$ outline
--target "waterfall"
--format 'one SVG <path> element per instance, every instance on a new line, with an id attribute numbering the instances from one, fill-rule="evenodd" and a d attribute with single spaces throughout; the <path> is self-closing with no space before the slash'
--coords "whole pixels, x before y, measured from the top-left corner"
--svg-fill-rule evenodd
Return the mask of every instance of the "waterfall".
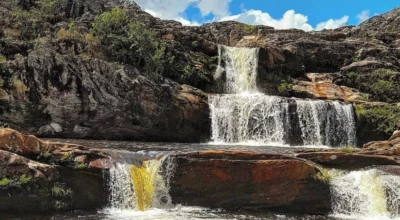
<path id="1" fill-rule="evenodd" d="M 258 59 L 259 48 L 243 48 L 229 47 L 220 45 L 218 46 L 219 54 L 219 64 L 214 78 L 221 78 L 224 72 L 226 79 L 224 85 L 224 91 L 227 93 L 255 92 L 257 88 L 256 87 L 256 83 Z M 221 65 L 224 60 L 224 67 Z"/>
<path id="2" fill-rule="evenodd" d="M 333 102 L 302 100 L 257 94 L 238 94 L 236 95 L 214 95 L 209 97 L 209 103 L 211 112 L 212 132 L 212 140 L 217 143 L 224 143 L 261 144 L 266 145 L 270 144 L 279 145 L 297 144 L 301 143 L 307 146 L 345 146 L 349 145 L 354 146 L 356 141 L 354 128 L 355 124 L 353 110 L 351 105 L 345 105 L 335 101 Z"/>
<path id="3" fill-rule="evenodd" d="M 174 171 L 174 163 L 170 157 L 166 156 L 157 159 L 158 156 L 151 159 L 145 158 L 141 155 L 136 155 L 136 153 L 131 153 L 134 163 L 121 162 L 117 160 L 110 169 L 109 174 L 110 202 L 110 208 L 120 210 L 130 210 L 143 211 L 155 208 L 166 208 L 171 207 L 171 199 L 169 195 L 169 180 Z M 124 156 L 126 157 L 126 152 Z"/>
<path id="4" fill-rule="evenodd" d="M 390 175 L 384 172 L 374 169 L 363 171 L 353 171 L 333 179 L 331 183 L 331 188 L 333 211 L 333 216 L 355 219 L 369 219 L 373 218 L 378 219 L 384 219 L 399 218 L 400 194 L 400 176 Z"/>
<path id="5" fill-rule="evenodd" d="M 219 64 L 215 76 L 219 79 L 225 79 L 223 86 L 225 93 L 236 93 L 234 94 L 217 94 L 209 96 L 209 102 L 211 118 L 212 141 L 216 144 L 284 145 L 299 146 L 328 146 L 334 147 L 343 146 L 356 146 L 355 118 L 352 106 L 335 101 L 331 102 L 307 100 L 270 96 L 258 93 L 256 84 L 257 78 L 258 56 L 259 50 L 254 48 L 239 48 L 219 46 Z"/>

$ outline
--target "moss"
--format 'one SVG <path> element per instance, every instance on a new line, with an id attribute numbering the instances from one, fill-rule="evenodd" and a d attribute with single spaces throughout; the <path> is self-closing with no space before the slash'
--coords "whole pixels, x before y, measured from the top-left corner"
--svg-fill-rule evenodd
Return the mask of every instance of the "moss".
<path id="1" fill-rule="evenodd" d="M 25 175 L 27 174 L 22 174 L 19 179 L 19 182 L 23 184 L 25 184 L 31 181 L 32 178 L 27 176 Z"/>
<path id="2" fill-rule="evenodd" d="M 60 183 L 56 183 L 51 189 L 51 193 L 53 197 L 71 197 L 73 193 L 71 189 L 64 187 L 66 186 Z"/>
<path id="3" fill-rule="evenodd" d="M 60 159 L 62 161 L 68 161 L 72 159 L 72 154 L 71 153 L 67 153 L 63 155 Z"/>
<path id="4" fill-rule="evenodd" d="M 8 186 L 11 182 L 11 180 L 5 177 L 4 178 L 0 180 L 0 186 Z"/>
<path id="5" fill-rule="evenodd" d="M 0 54 L 0 64 L 3 63 L 7 62 L 7 58 L 4 56 Z"/>
<path id="6" fill-rule="evenodd" d="M 42 157 L 46 159 L 50 158 L 51 156 L 50 152 L 48 151 L 44 151 L 46 152 L 43 152 L 39 155 Z"/>
<path id="7" fill-rule="evenodd" d="M 88 167 L 88 164 L 87 163 L 79 162 L 75 162 L 75 168 L 78 169 L 84 169 Z"/>
<path id="8" fill-rule="evenodd" d="M 340 152 L 347 153 L 351 153 L 358 152 L 359 150 L 358 148 L 350 146 L 345 146 L 347 147 L 343 147 L 339 149 Z"/>
<path id="9" fill-rule="evenodd" d="M 291 82 L 283 81 L 278 85 L 277 91 L 278 90 L 279 95 L 285 96 L 289 96 L 293 90 L 293 84 Z"/>

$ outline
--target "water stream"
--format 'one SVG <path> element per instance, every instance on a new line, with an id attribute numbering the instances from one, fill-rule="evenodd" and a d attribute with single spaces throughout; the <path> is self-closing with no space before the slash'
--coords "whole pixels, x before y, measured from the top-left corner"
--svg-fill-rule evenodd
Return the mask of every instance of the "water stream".
<path id="1" fill-rule="evenodd" d="M 399 211 L 400 205 L 400 176 L 391 175 L 375 169 L 370 170 L 354 171 L 335 177 L 331 183 L 331 188 L 333 212 L 332 216 L 339 218 L 354 219 L 400 219 L 400 215 Z"/>
<path id="2" fill-rule="evenodd" d="M 258 49 L 252 48 L 238 48 L 223 46 L 219 46 L 219 64 L 215 77 L 219 79 L 225 79 L 223 85 L 225 93 L 235 93 L 233 94 L 216 94 L 208 96 L 211 113 L 212 129 L 212 141 L 216 144 L 270 145 L 285 146 L 324 146 L 335 147 L 356 145 L 354 108 L 348 104 L 344 104 L 337 101 L 332 102 L 311 100 L 304 100 L 265 95 L 257 92 L 256 82 L 257 78 L 258 56 Z"/>

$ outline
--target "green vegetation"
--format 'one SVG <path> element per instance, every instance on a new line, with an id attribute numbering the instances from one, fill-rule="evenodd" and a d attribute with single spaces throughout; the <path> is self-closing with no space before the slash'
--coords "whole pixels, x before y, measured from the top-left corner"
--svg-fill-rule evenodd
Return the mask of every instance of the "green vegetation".
<path id="1" fill-rule="evenodd" d="M 327 184 L 329 184 L 334 178 L 342 176 L 345 172 L 346 171 L 334 169 L 327 169 L 320 167 L 319 170 L 319 172 L 314 175 L 314 178 Z"/>
<path id="2" fill-rule="evenodd" d="M 372 140 L 387 140 L 392 134 L 395 130 L 400 129 L 400 106 L 396 105 L 391 105 L 387 104 L 383 105 L 372 105 L 374 106 L 366 105 L 359 104 L 355 106 L 355 110 L 357 118 L 357 133 L 362 136 L 359 137 L 367 141 Z"/>
<path id="3" fill-rule="evenodd" d="M 81 162 L 75 162 L 75 168 L 78 169 L 84 169 L 88 167 L 88 164 Z"/>
<path id="4" fill-rule="evenodd" d="M 278 89 L 277 87 L 279 94 L 279 95 L 286 96 L 290 95 L 290 94 L 293 90 L 293 84 L 291 82 L 283 81 L 278 85 Z"/>
<path id="5" fill-rule="evenodd" d="M 59 40 L 79 40 L 83 38 L 82 34 L 79 31 L 74 24 L 74 22 L 70 22 L 67 29 L 63 27 L 57 32 L 56 38 Z"/>
<path id="6" fill-rule="evenodd" d="M 67 153 L 63 155 L 60 160 L 63 161 L 67 161 L 72 159 L 72 154 L 71 153 Z"/>
<path id="7" fill-rule="evenodd" d="M 19 8 L 13 11 L 12 15 L 13 19 L 12 23 L 12 27 L 20 32 L 19 35 L 22 40 L 29 40 L 36 39 L 45 30 L 49 28 L 49 27 L 46 23 L 54 24 L 62 20 L 63 13 L 60 13 L 61 9 L 67 2 L 67 0 L 40 0 L 35 2 L 37 7 L 33 7 L 28 10 L 23 9 Z"/>
<path id="8" fill-rule="evenodd" d="M 0 180 L 0 186 L 8 186 L 11 182 L 11 180 L 5 177 L 4 178 Z"/>
<path id="9" fill-rule="evenodd" d="M 339 149 L 340 152 L 347 153 L 351 153 L 358 152 L 359 150 L 358 148 L 350 146 L 345 146 L 347 147 L 343 147 Z"/>
<path id="10" fill-rule="evenodd" d="M 376 101 L 380 101 L 387 102 L 391 103 L 400 101 L 400 73 L 389 69 L 385 69 L 381 68 L 374 71 L 370 74 L 357 74 L 353 72 L 346 73 L 347 82 L 353 87 L 357 87 L 361 92 L 372 94 L 367 98 Z"/>
<path id="11" fill-rule="evenodd" d="M 88 38 L 93 37 L 98 38 L 101 43 L 101 49 L 104 54 L 105 55 L 113 60 L 142 67 L 148 75 L 155 76 L 163 74 L 166 67 L 172 64 L 174 58 L 166 52 L 166 44 L 156 38 L 156 34 L 141 23 L 129 18 L 125 11 L 118 8 L 113 8 L 110 12 L 106 12 L 96 17 L 92 25 L 91 34 L 87 36 Z"/>
<path id="12" fill-rule="evenodd" d="M 67 188 L 63 185 L 59 183 L 56 183 L 51 189 L 52 196 L 57 197 L 71 197 L 73 193 L 72 190 Z"/>
<path id="13" fill-rule="evenodd" d="M 246 32 L 255 32 L 257 28 L 256 27 L 256 26 L 245 24 L 244 23 L 243 30 Z"/>
<path id="14" fill-rule="evenodd" d="M 22 174 L 20 177 L 19 182 L 23 184 L 30 182 L 32 178 L 27 176 L 25 175 L 27 174 Z"/>
<path id="15" fill-rule="evenodd" d="M 7 58 L 4 56 L 0 54 L 0 64 L 3 63 L 7 62 Z"/>

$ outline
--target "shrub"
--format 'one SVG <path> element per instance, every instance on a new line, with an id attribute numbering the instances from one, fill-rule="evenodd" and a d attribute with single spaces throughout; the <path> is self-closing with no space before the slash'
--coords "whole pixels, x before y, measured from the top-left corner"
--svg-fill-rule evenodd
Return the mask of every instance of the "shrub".
<path id="1" fill-rule="evenodd" d="M 364 143 L 369 141 L 386 140 L 391 136 L 394 131 L 400 129 L 400 106 L 387 104 L 385 105 L 374 105 L 372 106 L 359 104 L 354 107 L 357 118 L 357 134 L 360 140 Z"/>
<path id="2" fill-rule="evenodd" d="M 381 68 L 376 70 L 369 74 L 357 74 L 353 72 L 346 73 L 346 77 L 350 86 L 358 88 L 361 92 L 366 92 L 372 95 L 368 98 L 374 101 L 378 101 L 389 102 L 391 103 L 400 101 L 400 72 L 398 72 L 388 69 Z"/>
<path id="3" fill-rule="evenodd" d="M 4 178 L 0 180 L 0 186 L 6 186 L 10 184 L 11 182 L 11 180 L 5 177 Z"/>
<path id="4" fill-rule="evenodd" d="M 293 90 L 293 84 L 291 83 L 286 81 L 282 81 L 278 86 L 278 91 L 279 95 L 286 96 L 290 95 L 290 94 Z"/>

